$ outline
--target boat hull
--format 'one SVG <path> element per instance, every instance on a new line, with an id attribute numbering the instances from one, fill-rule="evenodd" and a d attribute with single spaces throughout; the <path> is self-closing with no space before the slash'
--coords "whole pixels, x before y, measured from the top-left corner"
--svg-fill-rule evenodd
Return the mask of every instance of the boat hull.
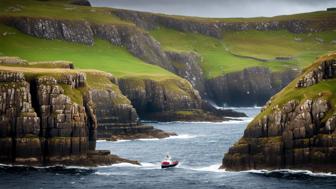
<path id="1" fill-rule="evenodd" d="M 170 164 L 161 164 L 161 168 L 165 169 L 163 168 L 169 168 L 174 167 L 178 165 L 178 164 L 177 160 L 176 162 L 174 162 Z"/>

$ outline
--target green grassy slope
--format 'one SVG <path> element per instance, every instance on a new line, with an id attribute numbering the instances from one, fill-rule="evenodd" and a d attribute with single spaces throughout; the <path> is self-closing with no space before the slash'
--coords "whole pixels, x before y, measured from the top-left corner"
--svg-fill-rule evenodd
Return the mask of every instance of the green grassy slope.
<path id="1" fill-rule="evenodd" d="M 225 32 L 222 39 L 217 39 L 199 34 L 182 32 L 165 28 L 159 28 L 150 32 L 161 44 L 166 50 L 177 51 L 194 51 L 198 53 L 203 57 L 202 66 L 207 78 L 213 78 L 228 73 L 241 70 L 248 67 L 259 66 L 269 67 L 272 71 L 279 71 L 291 68 L 303 68 L 308 65 L 319 55 L 336 49 L 336 44 L 332 44 L 331 41 L 336 39 L 336 31 L 323 32 L 312 34 L 295 34 L 284 31 L 253 31 L 231 32 Z M 273 61 L 263 62 L 247 58 L 242 58 L 234 55 L 239 55 L 253 57 L 261 59 L 270 59 Z M 294 57 L 294 59 L 287 62 L 273 60 L 275 57 Z M 319 42 L 320 38 L 324 40 L 324 43 Z"/>
<path id="2" fill-rule="evenodd" d="M 7 32 L 7 36 L 0 35 L 0 55 L 5 56 L 18 56 L 29 61 L 41 61 L 64 60 L 72 61 L 76 67 L 86 69 L 96 69 L 105 71 L 111 73 L 117 77 L 127 77 L 150 78 L 155 79 L 176 78 L 178 77 L 164 69 L 154 65 L 144 63 L 143 61 L 131 55 L 128 51 L 123 48 L 111 45 L 109 42 L 97 39 L 94 45 L 90 46 L 57 40 L 46 40 L 37 38 L 24 34 L 17 30 L 0 24 L 0 34 Z"/>

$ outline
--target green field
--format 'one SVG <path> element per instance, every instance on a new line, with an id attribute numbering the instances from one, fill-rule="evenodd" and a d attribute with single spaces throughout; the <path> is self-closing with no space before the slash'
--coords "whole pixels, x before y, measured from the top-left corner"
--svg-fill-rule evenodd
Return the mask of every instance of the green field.
<path id="1" fill-rule="evenodd" d="M 261 31 L 224 32 L 223 39 L 218 39 L 206 36 L 200 34 L 181 32 L 175 30 L 164 28 L 159 28 L 150 32 L 161 44 L 166 50 L 175 51 L 195 51 L 203 57 L 202 66 L 207 78 L 213 78 L 228 73 L 241 70 L 248 67 L 261 66 L 269 67 L 272 71 L 279 71 L 291 68 L 303 68 L 311 63 L 317 56 L 336 49 L 336 44 L 332 44 L 331 41 L 336 39 L 336 31 L 323 32 L 312 34 L 293 34 L 286 31 L 268 31 L 270 32 Z M 271 60 L 277 57 L 293 57 L 294 59 L 286 62 Z M 242 58 L 234 55 L 248 56 L 261 59 L 267 59 L 272 61 L 264 62 L 255 60 L 248 58 Z M 321 38 L 325 41 L 322 43 L 316 40 Z M 296 41 L 296 39 L 301 41 Z"/>
<path id="2" fill-rule="evenodd" d="M 109 42 L 97 39 L 96 40 L 94 45 L 90 46 L 58 40 L 46 40 L 26 35 L 15 29 L 0 24 L 0 33 L 8 33 L 6 36 L 0 35 L 0 56 L 18 56 L 29 61 L 44 61 L 65 60 L 72 61 L 77 68 L 88 69 L 95 69 L 105 71 L 111 73 L 117 77 L 132 77 L 145 78 L 160 79 L 176 77 L 175 75 L 157 66 L 145 63 L 141 60 L 131 55 L 126 49 L 112 45 Z"/>

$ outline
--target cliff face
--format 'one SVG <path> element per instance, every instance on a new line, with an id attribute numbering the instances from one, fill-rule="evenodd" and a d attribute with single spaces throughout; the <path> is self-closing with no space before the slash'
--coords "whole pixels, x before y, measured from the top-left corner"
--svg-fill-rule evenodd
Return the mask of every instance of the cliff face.
<path id="1" fill-rule="evenodd" d="M 335 149 L 336 145 L 335 140 L 336 117 L 334 104 L 335 100 L 334 89 L 336 73 L 336 56 L 333 54 L 329 56 L 323 57 L 312 66 L 307 69 L 303 75 L 302 75 L 281 92 L 271 99 L 263 109 L 262 113 L 253 121 L 247 127 L 242 138 L 234 145 L 224 157 L 223 162 L 223 168 L 230 170 L 263 169 L 277 169 L 286 168 L 307 169 L 317 171 L 336 172 L 335 158 L 336 153 Z"/>
<path id="2" fill-rule="evenodd" d="M 201 109 L 201 104 L 202 100 L 197 91 L 195 91 L 192 87 L 187 81 L 183 80 L 176 79 L 159 81 L 149 80 L 140 80 L 136 78 L 130 78 L 126 79 L 120 79 L 119 84 L 121 91 L 131 100 L 133 105 L 142 117 L 150 117 L 151 113 L 166 112 L 173 112 L 181 110 L 196 109 Z"/>
<path id="3" fill-rule="evenodd" d="M 201 96 L 203 97 L 207 96 L 207 93 L 205 89 L 205 84 L 203 72 L 200 65 L 201 61 L 201 57 L 196 53 L 192 52 L 178 52 L 166 51 L 166 55 L 167 55 L 174 69 L 174 73 L 182 77 L 190 82 L 194 88 L 198 90 Z"/>
<path id="4" fill-rule="evenodd" d="M 213 100 L 218 104 L 225 104 L 232 106 L 247 106 L 262 105 L 273 95 L 279 91 L 295 78 L 298 73 L 299 72 L 291 70 L 276 73 L 272 73 L 268 68 L 262 67 L 254 67 L 252 68 L 247 68 L 242 71 L 226 74 L 222 76 L 208 80 L 206 82 L 207 90 L 210 97 Z"/>
<path id="5" fill-rule="evenodd" d="M 163 138 L 168 137 L 171 135 L 176 135 L 173 133 L 169 133 L 156 129 L 151 126 L 143 125 L 139 122 L 139 118 L 137 113 L 135 109 L 130 103 L 128 99 L 122 95 L 118 89 L 114 90 L 100 90 L 94 89 L 89 91 L 88 98 L 92 101 L 94 105 L 96 110 L 97 130 L 97 137 L 100 139 L 115 140 L 126 139 L 149 138 Z"/>
<path id="6" fill-rule="evenodd" d="M 138 26 L 148 30 L 153 29 L 157 27 L 162 26 L 175 29 L 180 31 L 187 32 L 192 32 L 210 36 L 218 38 L 222 37 L 224 31 L 235 31 L 258 30 L 263 31 L 282 30 L 286 30 L 294 33 L 315 32 L 322 31 L 336 26 L 336 21 L 332 19 L 311 20 L 301 19 L 278 19 L 263 21 L 251 21 L 247 20 L 241 21 L 230 22 L 218 20 L 209 21 L 205 21 L 201 19 L 185 19 L 181 17 L 166 16 L 162 15 L 140 12 L 135 11 L 119 10 L 114 10 L 114 14 L 118 16 L 122 19 L 130 21 L 134 23 Z"/>
<path id="7" fill-rule="evenodd" d="M 1 144 L 1 162 L 23 164 L 35 164 L 77 161 L 80 159 L 86 159 L 89 150 L 94 150 L 94 146 L 89 146 L 89 127 L 96 127 L 87 123 L 87 115 L 84 107 L 72 102 L 70 98 L 64 94 L 64 92 L 55 79 L 51 77 L 42 77 L 35 80 L 30 83 L 25 80 L 24 74 L 20 73 L 0 72 L 1 90 Z"/>

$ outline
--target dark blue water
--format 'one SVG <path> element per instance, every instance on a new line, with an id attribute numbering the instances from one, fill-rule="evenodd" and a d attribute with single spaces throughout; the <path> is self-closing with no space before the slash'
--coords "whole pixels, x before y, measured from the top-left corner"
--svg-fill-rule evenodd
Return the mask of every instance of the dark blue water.
<path id="1" fill-rule="evenodd" d="M 45 169 L 39 168 L 28 168 L 22 167 L 18 168 L 4 167 L 0 168 L 0 188 L 128 188 L 236 188 L 303 188 L 307 189 L 312 188 L 336 188 L 336 176 L 329 174 L 318 174 L 305 171 L 296 171 L 286 170 L 274 172 L 260 171 L 238 172 L 227 172 L 222 170 L 218 170 L 225 151 L 236 141 L 240 138 L 248 122 L 260 110 L 255 108 L 240 109 L 240 111 L 244 111 L 251 117 L 242 121 L 235 121 L 220 123 L 158 123 L 153 125 L 163 130 L 176 132 L 179 136 L 158 140 L 142 140 L 110 142 L 100 141 L 97 145 L 98 149 L 109 149 L 113 153 L 126 158 L 139 160 L 143 166 L 124 164 L 88 169 L 72 167 L 64 168 L 57 167 Z M 162 170 L 159 163 L 168 151 L 175 159 L 182 161 L 177 168 Z"/>

